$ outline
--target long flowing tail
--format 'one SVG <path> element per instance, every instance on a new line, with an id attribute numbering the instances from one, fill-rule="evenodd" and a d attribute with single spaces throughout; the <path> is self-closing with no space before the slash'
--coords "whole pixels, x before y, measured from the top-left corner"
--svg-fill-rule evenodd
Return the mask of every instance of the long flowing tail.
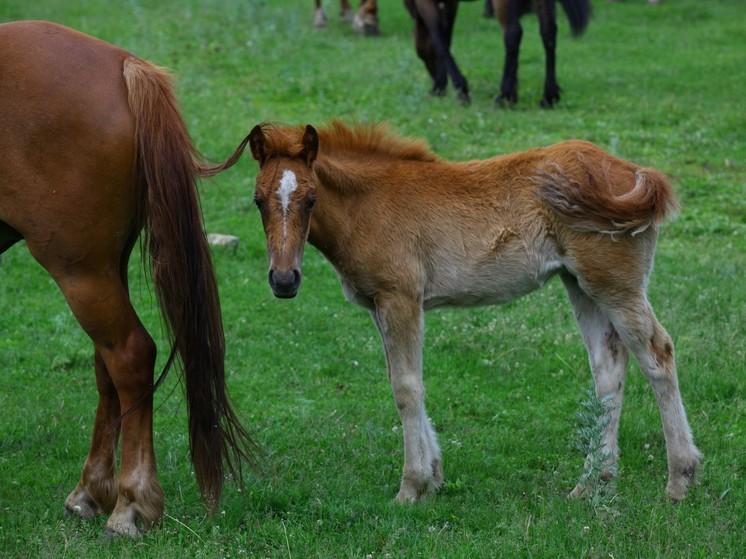
<path id="1" fill-rule="evenodd" d="M 140 189 L 139 214 L 144 230 L 144 247 L 151 260 L 155 290 L 170 336 L 178 351 L 184 372 L 189 420 L 190 448 L 197 481 L 205 504 L 213 511 L 220 498 L 224 479 L 224 466 L 240 481 L 241 461 L 254 465 L 256 446 L 229 404 L 225 383 L 224 355 L 225 346 L 217 284 L 209 249 L 204 232 L 195 176 L 212 174 L 193 145 L 177 105 L 167 72 L 145 61 L 131 57 L 124 61 L 123 69 L 130 109 L 136 122 L 136 174 Z"/>
<path id="2" fill-rule="evenodd" d="M 582 34 L 589 24 L 592 11 L 590 0 L 560 0 L 568 19 L 573 36 L 578 36 Z"/>
<path id="3" fill-rule="evenodd" d="M 560 219 L 574 230 L 613 234 L 628 232 L 636 235 L 652 226 L 656 226 L 674 213 L 678 207 L 675 193 L 666 176 L 656 170 L 636 167 L 627 162 L 607 160 L 597 165 L 584 164 L 580 158 L 581 164 L 584 168 L 582 173 L 567 173 L 558 165 L 550 165 L 534 177 L 538 196 L 550 205 L 559 215 Z"/>

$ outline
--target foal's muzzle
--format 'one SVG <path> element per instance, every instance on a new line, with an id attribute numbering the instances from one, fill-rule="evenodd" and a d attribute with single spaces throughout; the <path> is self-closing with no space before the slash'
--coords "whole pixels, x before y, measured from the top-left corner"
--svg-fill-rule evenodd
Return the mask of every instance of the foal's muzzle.
<path id="1" fill-rule="evenodd" d="M 296 296 L 301 282 L 301 274 L 299 270 L 294 269 L 279 271 L 270 268 L 268 279 L 270 286 L 274 294 L 278 298 L 292 298 Z"/>

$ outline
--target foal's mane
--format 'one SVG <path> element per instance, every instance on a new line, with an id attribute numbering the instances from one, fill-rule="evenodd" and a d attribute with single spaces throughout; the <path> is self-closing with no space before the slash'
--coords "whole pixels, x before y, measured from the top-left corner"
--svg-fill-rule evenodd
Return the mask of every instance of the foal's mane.
<path id="1" fill-rule="evenodd" d="M 371 189 L 386 174 L 390 163 L 397 161 L 409 161 L 430 163 L 441 161 L 423 139 L 402 137 L 393 133 L 385 123 L 348 125 L 334 118 L 330 123 L 318 128 L 318 156 L 313 165 L 314 174 L 327 186 L 340 191 L 358 191 Z M 287 126 L 263 122 L 264 147 L 269 157 L 276 156 L 303 157 L 305 147 L 302 141 L 306 130 L 305 125 Z"/>
<path id="2" fill-rule="evenodd" d="M 319 156 L 337 159 L 394 159 L 416 161 L 436 161 L 440 159 L 429 147 L 425 140 L 417 138 L 408 138 L 395 135 L 386 123 L 370 124 L 361 124 L 350 126 L 337 119 L 333 119 L 330 123 L 317 128 L 319 139 Z M 271 156 L 284 155 L 292 157 L 300 156 L 304 149 L 302 141 L 306 125 L 288 126 L 265 122 L 261 124 L 265 140 L 265 150 Z"/>
<path id="3" fill-rule="evenodd" d="M 318 129 L 319 139 L 320 157 L 327 157 L 333 159 L 389 159 L 430 162 L 436 161 L 440 159 L 429 147 L 424 139 L 417 138 L 409 138 L 395 135 L 386 123 L 370 124 L 359 124 L 352 127 L 334 118 L 331 123 Z"/>

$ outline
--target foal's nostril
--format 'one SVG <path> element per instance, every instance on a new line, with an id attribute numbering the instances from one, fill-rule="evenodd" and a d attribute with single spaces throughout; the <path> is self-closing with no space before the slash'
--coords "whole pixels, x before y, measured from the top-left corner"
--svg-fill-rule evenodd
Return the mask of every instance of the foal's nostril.
<path id="1" fill-rule="evenodd" d="M 268 278 L 270 286 L 276 297 L 285 298 L 294 297 L 297 293 L 301 279 L 301 274 L 299 270 L 295 269 L 278 271 L 280 270 L 270 269 Z"/>

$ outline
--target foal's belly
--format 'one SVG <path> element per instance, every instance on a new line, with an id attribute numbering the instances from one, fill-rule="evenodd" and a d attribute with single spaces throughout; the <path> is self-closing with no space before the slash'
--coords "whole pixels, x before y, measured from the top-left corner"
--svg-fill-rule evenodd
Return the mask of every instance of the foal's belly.
<path id="1" fill-rule="evenodd" d="M 440 267 L 428 279 L 424 294 L 424 305 L 426 309 L 444 306 L 472 306 L 504 303 L 520 297 L 540 288 L 564 266 L 552 246 L 543 246 L 526 250 L 522 249 L 500 254 L 483 254 L 480 258 L 472 259 L 451 256 L 442 262 Z"/>

